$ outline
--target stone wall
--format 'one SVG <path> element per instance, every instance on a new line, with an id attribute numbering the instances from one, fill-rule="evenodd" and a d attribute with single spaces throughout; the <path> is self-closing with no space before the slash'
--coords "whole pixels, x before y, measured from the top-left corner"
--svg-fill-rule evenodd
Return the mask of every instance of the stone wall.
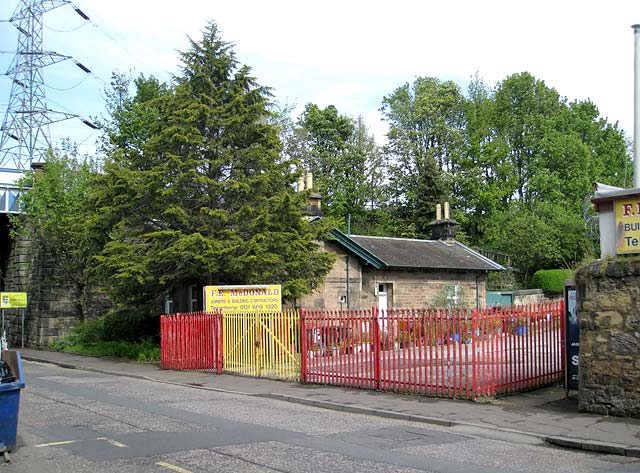
<path id="1" fill-rule="evenodd" d="M 476 274 L 457 272 L 390 270 L 381 271 L 368 267 L 363 272 L 363 298 L 367 306 L 376 305 L 375 289 L 378 284 L 383 283 L 387 285 L 390 294 L 388 304 L 390 308 L 402 308 L 429 307 L 443 305 L 445 293 L 447 286 L 458 286 L 459 296 L 459 305 L 472 308 L 476 308 L 476 286 L 481 291 L 481 300 L 484 300 L 484 283 L 482 278 L 476 281 Z"/>
<path id="2" fill-rule="evenodd" d="M 544 292 L 540 289 L 530 289 L 528 290 L 522 290 L 512 291 L 513 295 L 513 305 L 525 305 L 536 304 L 546 301 Z"/>
<path id="3" fill-rule="evenodd" d="M 29 235 L 22 234 L 11 241 L 4 284 L 4 292 L 27 292 L 28 306 L 26 310 L 6 310 L 7 333 L 10 347 L 29 347 L 46 348 L 54 341 L 65 334 L 84 317 L 92 317 L 102 314 L 110 305 L 101 287 L 86 287 L 79 295 L 76 285 L 69 282 L 62 268 L 57 267 L 56 263 L 40 253 Z M 22 335 L 23 315 L 24 317 L 24 341 Z M 82 303 L 82 310 L 77 306 Z"/>
<path id="4" fill-rule="evenodd" d="M 361 308 L 362 290 L 362 268 L 358 258 L 354 256 L 347 257 L 346 251 L 339 245 L 330 241 L 321 243 L 321 250 L 335 254 L 335 260 L 334 264 L 320 286 L 310 294 L 304 296 L 296 303 L 300 307 L 311 309 L 330 310 L 347 309 L 346 304 L 340 304 L 341 298 L 346 301 L 347 293 L 347 263 L 349 268 L 349 295 L 351 308 Z"/>
<path id="5" fill-rule="evenodd" d="M 578 289 L 578 316 L 580 325 L 579 400 L 579 407 L 582 411 L 619 416 L 640 417 L 640 258 L 635 257 L 616 260 L 600 260 L 584 266 L 577 271 L 575 278 Z"/>

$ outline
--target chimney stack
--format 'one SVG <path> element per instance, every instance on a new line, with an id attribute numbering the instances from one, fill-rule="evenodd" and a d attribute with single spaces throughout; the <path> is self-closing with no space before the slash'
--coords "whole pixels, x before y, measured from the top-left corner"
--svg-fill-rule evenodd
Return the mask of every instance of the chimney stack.
<path id="1" fill-rule="evenodd" d="M 451 245 L 455 242 L 455 233 L 456 235 L 455 227 L 459 223 L 450 217 L 450 209 L 449 202 L 444 202 L 444 218 L 442 218 L 441 208 L 441 204 L 436 204 L 436 219 L 429 224 L 432 228 L 432 240 L 442 240 Z"/>
<path id="2" fill-rule="evenodd" d="M 322 217 L 321 204 L 322 196 L 316 192 L 313 191 L 313 176 L 311 172 L 307 172 L 298 177 L 297 186 L 298 192 L 306 192 L 308 199 L 305 213 L 307 214 L 308 218 L 313 217 Z"/>

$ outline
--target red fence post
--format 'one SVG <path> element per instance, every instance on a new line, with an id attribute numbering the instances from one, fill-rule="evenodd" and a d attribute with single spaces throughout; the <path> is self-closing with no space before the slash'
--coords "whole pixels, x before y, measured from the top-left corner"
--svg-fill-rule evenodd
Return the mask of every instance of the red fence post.
<path id="1" fill-rule="evenodd" d="M 374 307 L 372 310 L 373 337 L 374 341 L 373 346 L 374 374 L 374 385 L 375 389 L 380 389 L 380 358 L 381 354 L 380 339 L 380 333 L 378 319 L 378 308 Z"/>
<path id="2" fill-rule="evenodd" d="M 166 316 L 162 315 L 160 319 L 160 334 L 161 356 L 161 367 L 166 370 L 166 344 L 167 346 L 166 339 Z"/>
<path id="3" fill-rule="evenodd" d="M 218 328 L 217 333 L 217 341 L 216 339 L 217 347 L 217 370 L 218 374 L 223 374 L 224 348 L 224 320 L 222 312 L 218 311 L 214 316 L 214 320 L 215 320 Z"/>
<path id="4" fill-rule="evenodd" d="M 300 309 L 299 316 L 300 358 L 300 368 L 301 372 L 300 375 L 301 383 L 306 383 L 307 379 L 307 348 L 306 325 L 306 310 L 304 309 Z"/>
<path id="5" fill-rule="evenodd" d="M 471 398 L 474 399 L 478 398 L 477 392 L 477 388 L 476 384 L 477 380 L 476 374 L 478 361 L 477 356 L 479 345 L 480 340 L 478 328 L 478 319 L 477 315 L 478 313 L 478 309 L 474 309 L 471 313 L 471 331 L 472 329 L 471 340 L 472 340 L 471 345 L 472 352 L 471 353 Z"/>
<path id="6" fill-rule="evenodd" d="M 560 322 L 560 335 L 559 348 L 556 350 L 560 352 L 561 364 L 560 362 L 561 370 L 561 380 L 564 380 L 565 387 L 568 393 L 568 389 L 567 379 L 568 381 L 566 363 L 567 359 L 566 330 L 566 319 L 565 314 L 564 299 L 562 299 L 559 304 Z M 556 306 L 554 309 L 559 310 Z M 553 315 L 552 318 L 553 321 Z"/>

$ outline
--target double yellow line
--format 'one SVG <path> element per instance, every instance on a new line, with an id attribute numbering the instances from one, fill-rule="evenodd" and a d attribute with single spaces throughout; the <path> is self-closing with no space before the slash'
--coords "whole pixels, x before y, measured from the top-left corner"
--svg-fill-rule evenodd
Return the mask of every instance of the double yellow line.
<path id="1" fill-rule="evenodd" d="M 188 470 L 172 464 L 162 461 L 158 461 L 155 465 L 174 471 L 178 473 L 193 473 Z M 46 443 L 34 445 L 34 447 L 38 448 L 47 447 L 53 447 L 63 445 L 71 444 L 87 440 L 69 440 L 67 441 L 62 441 Z M 104 441 L 116 447 L 121 448 L 128 448 L 128 446 L 124 444 L 108 438 L 104 437 L 94 439 L 97 440 Z"/>
<path id="2" fill-rule="evenodd" d="M 71 444 L 83 441 L 87 441 L 84 439 L 82 440 L 73 440 L 53 442 L 34 445 L 35 448 L 49 447 L 63 445 Z M 119 448 L 128 448 L 127 445 L 105 437 L 95 438 L 95 440 L 105 441 L 110 444 Z"/>
<path id="3" fill-rule="evenodd" d="M 169 469 L 178 473 L 193 473 L 188 470 L 168 463 L 163 461 L 158 461 L 160 462 L 156 462 L 156 465 Z"/>

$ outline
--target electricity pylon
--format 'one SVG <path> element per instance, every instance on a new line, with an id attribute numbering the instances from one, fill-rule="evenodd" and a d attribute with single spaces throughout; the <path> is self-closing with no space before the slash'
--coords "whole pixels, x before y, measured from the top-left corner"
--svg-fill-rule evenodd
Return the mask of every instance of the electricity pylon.
<path id="1" fill-rule="evenodd" d="M 91 73 L 89 69 L 72 58 L 52 51 L 43 51 L 43 13 L 72 2 L 68 0 L 21 0 L 10 20 L 19 32 L 17 50 L 14 58 L 6 74 L 12 80 L 10 98 L 1 129 L 0 148 L 0 171 L 22 172 L 29 169 L 33 162 L 42 162 L 45 154 L 51 147 L 49 128 L 50 124 L 71 118 L 79 118 L 79 115 L 51 110 L 47 107 L 43 69 L 48 66 L 67 60 L 71 60 L 86 73 Z M 90 19 L 74 5 L 74 9 L 85 21 Z M 97 127 L 87 120 L 81 119 L 85 124 L 93 128 Z"/>

